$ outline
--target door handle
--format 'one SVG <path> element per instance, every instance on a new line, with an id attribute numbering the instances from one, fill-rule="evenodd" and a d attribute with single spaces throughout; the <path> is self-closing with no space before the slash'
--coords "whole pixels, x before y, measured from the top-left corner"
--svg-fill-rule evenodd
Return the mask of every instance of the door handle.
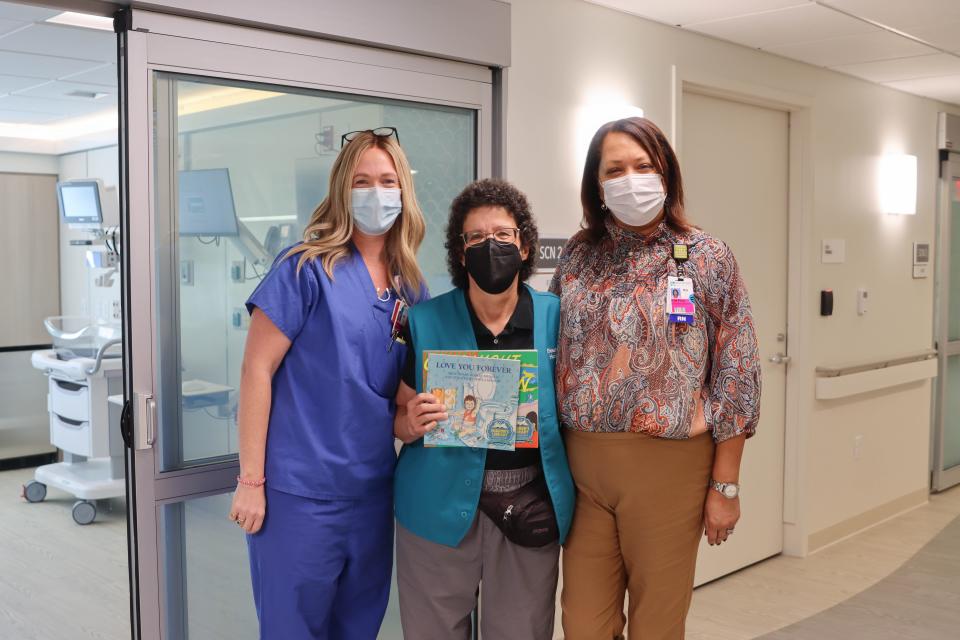
<path id="1" fill-rule="evenodd" d="M 136 393 L 135 437 L 135 449 L 143 450 L 151 448 L 155 442 L 156 436 L 156 402 L 151 394 L 144 394 Z"/>
<path id="2" fill-rule="evenodd" d="M 791 361 L 791 357 L 782 353 L 778 353 L 768 359 L 772 363 L 780 365 L 786 365 Z"/>

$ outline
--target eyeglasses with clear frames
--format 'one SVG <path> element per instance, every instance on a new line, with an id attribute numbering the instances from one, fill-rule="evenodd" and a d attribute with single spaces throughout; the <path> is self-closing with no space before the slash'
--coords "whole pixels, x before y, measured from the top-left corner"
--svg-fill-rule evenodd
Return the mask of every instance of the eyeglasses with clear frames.
<path id="1" fill-rule="evenodd" d="M 341 148 L 347 143 L 351 141 L 359 135 L 368 132 L 379 138 L 387 138 L 394 136 L 399 144 L 399 137 L 398 130 L 394 127 L 380 127 L 378 128 L 353 131 L 343 134 L 341 138 Z"/>
<path id="2" fill-rule="evenodd" d="M 462 233 L 461 236 L 466 247 L 476 246 L 482 243 L 488 238 L 492 237 L 497 242 L 501 244 L 513 244 L 519 236 L 519 228 L 500 227 L 491 233 L 480 231 L 471 231 Z"/>

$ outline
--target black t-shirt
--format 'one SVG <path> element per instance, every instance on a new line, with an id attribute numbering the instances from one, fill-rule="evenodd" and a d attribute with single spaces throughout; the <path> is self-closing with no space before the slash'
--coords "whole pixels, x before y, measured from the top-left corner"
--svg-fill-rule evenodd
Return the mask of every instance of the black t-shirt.
<path id="1" fill-rule="evenodd" d="M 534 324 L 533 301 L 530 293 L 525 286 L 520 286 L 518 303 L 511 317 L 501 333 L 495 337 L 490 331 L 478 318 L 473 309 L 468 295 L 464 291 L 464 296 L 479 350 L 521 350 L 534 348 L 533 328 Z M 488 450 L 485 468 L 494 470 L 517 469 L 540 464 L 539 449 L 528 448 L 512 451 Z M 402 377 L 403 381 L 411 388 L 416 389 L 416 361 L 414 347 L 409 332 L 405 332 L 409 351 Z"/>

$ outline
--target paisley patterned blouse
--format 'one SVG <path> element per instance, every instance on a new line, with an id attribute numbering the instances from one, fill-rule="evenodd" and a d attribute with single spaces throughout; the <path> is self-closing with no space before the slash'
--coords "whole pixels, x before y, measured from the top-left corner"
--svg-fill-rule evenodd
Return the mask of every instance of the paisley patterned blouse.
<path id="1" fill-rule="evenodd" d="M 576 237 L 570 241 L 549 289 L 561 297 L 561 324 L 556 373 L 561 422 L 567 428 L 583 431 L 639 433 L 680 440 L 710 430 L 717 443 L 742 434 L 753 435 L 758 421 L 761 384 L 758 348 L 748 296 L 735 258 L 726 244 L 699 230 L 680 234 L 663 224 L 647 238 L 607 221 L 607 230 L 613 242 L 609 250 Z M 678 275 L 672 249 L 674 243 L 689 245 L 689 260 L 684 266 L 686 276 L 693 279 L 697 312 L 691 325 L 669 324 L 665 309 L 668 277 Z"/>

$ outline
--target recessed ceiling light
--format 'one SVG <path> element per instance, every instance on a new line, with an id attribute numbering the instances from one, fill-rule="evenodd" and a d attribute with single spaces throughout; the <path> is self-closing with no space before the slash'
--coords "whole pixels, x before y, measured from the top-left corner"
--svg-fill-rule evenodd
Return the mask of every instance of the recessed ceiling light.
<path id="1" fill-rule="evenodd" d="M 65 12 L 47 19 L 45 22 L 78 27 L 109 31 L 114 32 L 113 19 L 109 17 L 99 16 L 74 12 Z"/>

